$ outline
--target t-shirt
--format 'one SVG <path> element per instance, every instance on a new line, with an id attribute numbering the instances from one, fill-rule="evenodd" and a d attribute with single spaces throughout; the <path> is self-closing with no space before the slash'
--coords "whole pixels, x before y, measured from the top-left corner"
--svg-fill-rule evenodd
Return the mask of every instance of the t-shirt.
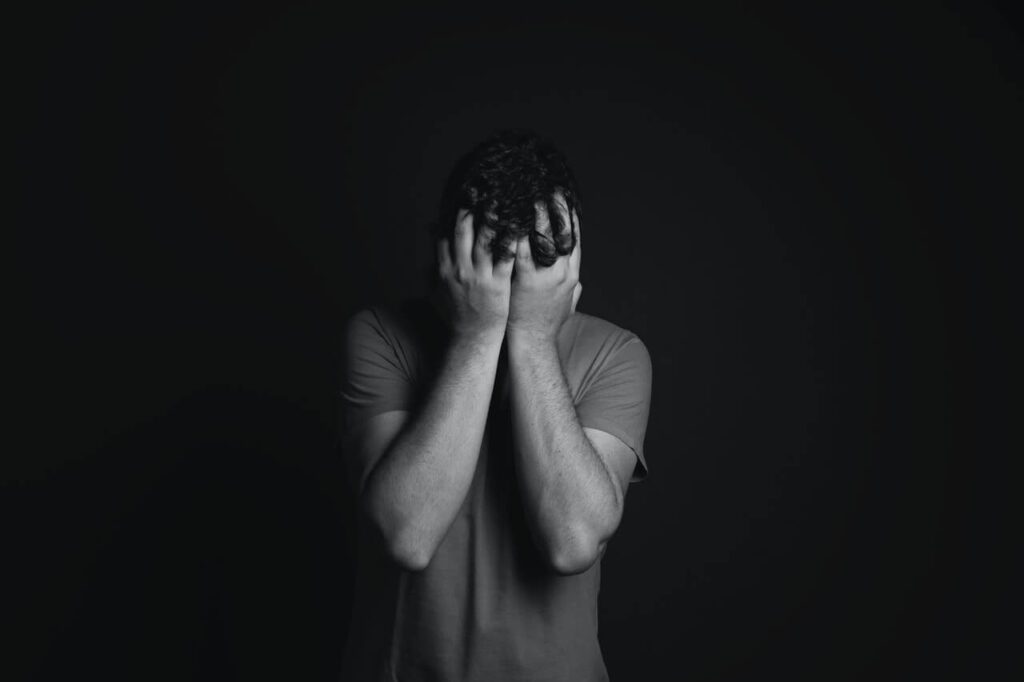
<path id="1" fill-rule="evenodd" d="M 609 679 L 598 643 L 598 596 L 600 585 L 600 559 L 582 574 L 563 576 L 547 567 L 531 538 L 514 469 L 506 351 L 503 347 L 475 474 L 462 506 L 428 565 L 421 571 L 405 571 L 391 560 L 362 515 L 358 526 L 356 581 L 349 639 L 344 653 L 343 680 L 362 682 L 570 682 L 596 682 Z M 448 328 L 426 297 L 365 307 L 348 319 L 345 330 L 344 364 L 340 394 L 340 439 L 371 416 L 398 409 L 415 413 L 441 363 Z M 648 472 L 643 445 L 649 415 L 652 369 L 647 347 L 635 333 L 595 316 L 576 311 L 564 322 L 557 339 L 559 357 L 580 424 L 614 434 L 634 451 L 638 460 L 630 482 L 644 480 Z M 353 481 L 360 481 L 369 464 L 358 460 L 357 453 L 344 452 Z"/>

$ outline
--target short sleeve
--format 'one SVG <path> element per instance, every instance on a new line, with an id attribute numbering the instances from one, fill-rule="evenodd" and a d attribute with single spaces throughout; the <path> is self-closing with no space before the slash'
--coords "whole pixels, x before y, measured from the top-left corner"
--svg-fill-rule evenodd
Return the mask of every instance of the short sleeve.
<path id="1" fill-rule="evenodd" d="M 646 346 L 639 337 L 634 335 L 613 353 L 605 364 L 601 367 L 596 378 L 589 386 L 576 405 L 577 416 L 582 426 L 601 430 L 616 436 L 634 451 L 639 461 L 630 482 L 643 481 L 649 473 L 644 451 L 644 440 L 649 417 L 652 382 L 652 363 Z"/>
<path id="2" fill-rule="evenodd" d="M 352 430 L 374 415 L 393 410 L 410 410 L 413 396 L 413 384 L 407 371 L 401 361 L 395 338 L 386 328 L 381 316 L 375 308 L 366 308 L 351 316 L 345 325 L 342 368 L 339 395 L 339 443 L 343 443 Z"/>

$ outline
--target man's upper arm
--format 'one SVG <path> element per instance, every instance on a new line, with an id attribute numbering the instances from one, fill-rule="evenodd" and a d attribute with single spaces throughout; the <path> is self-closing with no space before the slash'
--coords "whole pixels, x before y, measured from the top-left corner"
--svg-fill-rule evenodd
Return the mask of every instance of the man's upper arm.
<path id="1" fill-rule="evenodd" d="M 583 429 L 597 430 L 612 436 L 627 448 L 632 457 L 625 457 L 625 450 L 604 438 L 602 446 L 591 440 L 611 473 L 621 480 L 623 470 L 629 470 L 628 483 L 643 480 L 647 477 L 648 468 L 644 451 L 644 442 L 649 416 L 652 385 L 652 363 L 646 346 L 636 334 L 632 334 L 610 357 L 576 405 L 577 416 Z"/>
<path id="2" fill-rule="evenodd" d="M 588 427 L 583 427 L 584 432 L 602 461 L 618 491 L 619 508 L 622 508 L 632 475 L 638 462 L 638 458 L 632 449 L 617 437 L 604 431 Z"/>
<path id="3" fill-rule="evenodd" d="M 371 416 L 342 438 L 342 450 L 346 455 L 351 476 L 356 493 L 361 496 L 369 475 L 387 449 L 401 430 L 409 416 L 409 412 L 404 410 L 392 410 Z"/>
<path id="4" fill-rule="evenodd" d="M 351 479 L 357 492 L 361 492 L 366 479 L 384 451 L 397 434 L 408 415 L 413 397 L 413 384 L 395 346 L 395 340 L 385 327 L 383 319 L 375 308 L 365 308 L 353 315 L 345 325 L 342 373 L 339 394 L 339 443 L 346 460 Z"/>

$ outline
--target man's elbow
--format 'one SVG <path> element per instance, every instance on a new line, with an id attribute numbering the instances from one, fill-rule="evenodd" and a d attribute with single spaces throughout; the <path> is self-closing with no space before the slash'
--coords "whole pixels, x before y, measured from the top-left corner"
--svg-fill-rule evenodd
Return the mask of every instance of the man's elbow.
<path id="1" fill-rule="evenodd" d="M 549 563 L 554 572 L 563 576 L 568 576 L 583 573 L 590 569 L 603 554 L 606 542 L 599 542 L 583 534 L 578 534 L 571 539 L 564 541 L 550 552 Z"/>
<path id="2" fill-rule="evenodd" d="M 399 520 L 393 510 L 376 505 L 367 500 L 365 510 L 371 523 L 376 529 L 388 556 L 400 569 L 413 572 L 421 571 L 428 566 L 436 549 L 421 530 Z"/>
<path id="3" fill-rule="evenodd" d="M 435 550 L 424 540 L 397 535 L 387 541 L 388 553 L 392 560 L 403 570 L 413 572 L 418 572 L 423 570 L 429 565 Z"/>
<path id="4" fill-rule="evenodd" d="M 401 569 L 411 572 L 418 572 L 423 570 L 429 565 L 432 553 L 417 549 L 405 549 L 392 547 L 389 552 L 392 559 Z"/>
<path id="5" fill-rule="evenodd" d="M 575 528 L 561 537 L 557 544 L 552 547 L 548 553 L 548 562 L 553 570 L 560 575 L 574 575 L 587 571 L 603 556 L 607 543 L 616 531 L 622 516 L 622 505 L 620 497 L 614 508 L 597 528 L 583 523 L 576 524 Z"/>

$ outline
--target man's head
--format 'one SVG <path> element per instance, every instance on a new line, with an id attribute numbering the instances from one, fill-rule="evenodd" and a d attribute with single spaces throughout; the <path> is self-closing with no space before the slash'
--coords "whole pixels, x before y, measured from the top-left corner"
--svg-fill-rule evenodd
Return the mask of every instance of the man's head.
<path id="1" fill-rule="evenodd" d="M 549 267 L 558 257 L 569 254 L 576 244 L 570 222 L 573 210 L 581 221 L 583 213 L 577 183 L 564 155 L 547 139 L 527 129 L 509 129 L 494 132 L 458 161 L 445 187 L 437 220 L 431 226 L 433 240 L 452 236 L 459 211 L 466 208 L 473 216 L 474 231 L 490 228 L 496 233 L 489 247 L 496 261 L 513 258 L 517 239 L 528 234 L 534 261 L 538 266 Z"/>

